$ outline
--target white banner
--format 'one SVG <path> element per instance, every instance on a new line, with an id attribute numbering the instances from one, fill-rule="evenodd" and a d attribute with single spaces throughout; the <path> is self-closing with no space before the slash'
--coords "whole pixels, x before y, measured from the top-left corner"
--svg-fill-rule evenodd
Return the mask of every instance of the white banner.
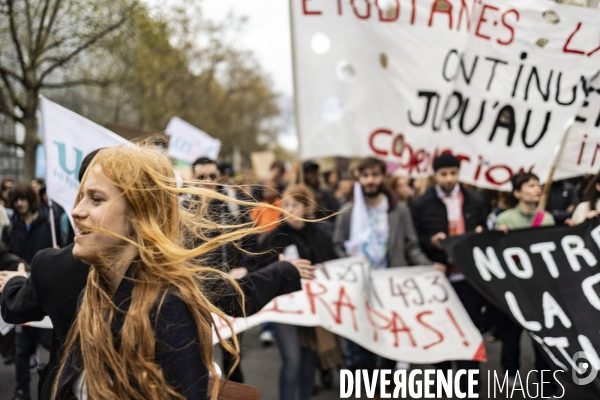
<path id="1" fill-rule="evenodd" d="M 48 196 L 66 210 L 69 217 L 74 204 L 79 186 L 78 175 L 83 158 L 89 153 L 100 148 L 113 147 L 128 141 L 113 132 L 41 96 L 41 108 L 43 143 L 46 155 L 46 180 Z"/>
<path id="2" fill-rule="evenodd" d="M 239 332 L 267 321 L 306 326 L 319 326 L 355 342 L 375 353 L 387 358 L 416 363 L 432 363 L 447 360 L 473 360 L 486 361 L 485 349 L 481 334 L 473 324 L 449 282 L 443 274 L 432 267 L 413 267 L 393 268 L 368 272 L 368 263 L 358 259 L 341 259 L 325 263 L 317 272 L 317 278 L 313 281 L 303 281 L 303 291 L 292 293 L 275 299 L 256 315 L 246 318 L 233 319 L 235 330 Z M 225 322 L 215 317 L 217 327 L 222 337 L 230 337 L 230 332 Z"/>
<path id="3" fill-rule="evenodd" d="M 593 89 L 590 90 L 581 110 L 576 116 L 574 125 L 570 130 L 555 173 L 555 180 L 578 176 L 588 173 L 597 174 L 600 169 L 600 123 L 600 77 L 594 80 L 591 85 Z"/>
<path id="4" fill-rule="evenodd" d="M 221 145 L 221 141 L 210 136 L 205 132 L 177 117 L 173 117 L 170 121 L 166 129 L 166 133 L 170 136 L 170 140 L 168 152 L 168 156 L 173 158 L 190 164 L 200 157 L 207 157 L 213 160 L 217 160 Z"/>
<path id="5" fill-rule="evenodd" d="M 600 10 L 562 5 L 546 0 L 419 0 L 292 0 L 294 59 L 302 158 L 333 156 L 359 157 L 373 155 L 401 164 L 403 170 L 415 177 L 429 174 L 432 160 L 440 153 L 450 151 L 462 158 L 461 181 L 482 187 L 508 189 L 511 175 L 520 171 L 532 171 L 545 178 L 549 170 L 553 151 L 563 136 L 566 123 L 580 111 L 589 86 L 587 80 L 596 74 L 600 67 Z"/>

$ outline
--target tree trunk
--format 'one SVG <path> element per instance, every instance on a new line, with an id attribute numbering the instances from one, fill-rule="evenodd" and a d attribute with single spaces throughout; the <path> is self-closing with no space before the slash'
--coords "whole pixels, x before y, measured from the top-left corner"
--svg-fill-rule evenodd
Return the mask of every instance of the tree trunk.
<path id="1" fill-rule="evenodd" d="M 37 120 L 36 115 L 37 107 L 32 110 L 27 112 L 24 117 L 23 123 L 25 128 L 25 134 L 24 149 L 25 153 L 24 166 L 24 179 L 26 182 L 30 182 L 35 178 L 36 164 L 36 156 L 38 141 Z"/>

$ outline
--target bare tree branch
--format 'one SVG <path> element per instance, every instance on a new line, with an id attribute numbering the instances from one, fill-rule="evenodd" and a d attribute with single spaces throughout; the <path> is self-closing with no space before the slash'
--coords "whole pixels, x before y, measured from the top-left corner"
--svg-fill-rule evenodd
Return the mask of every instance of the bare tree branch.
<path id="1" fill-rule="evenodd" d="M 36 40 L 36 54 L 39 50 L 42 46 L 43 48 L 41 38 L 42 40 L 42 35 L 43 31 L 44 23 L 49 6 L 51 0 L 44 0 L 44 7 L 42 11 L 42 14 L 40 18 L 37 35 Z M 59 7 L 55 7 L 55 13 L 58 8 Z M 51 29 L 51 24 L 49 24 L 49 29 Z"/>
<path id="2" fill-rule="evenodd" d="M 27 31 L 27 48 L 29 55 L 31 55 L 33 50 L 33 25 L 30 6 L 30 1 L 28 0 L 24 0 L 25 8 Z"/>
<path id="3" fill-rule="evenodd" d="M 1 77 L 5 87 L 9 94 L 11 100 L 13 104 L 17 106 L 22 110 L 24 110 L 24 107 L 22 103 L 21 103 L 12 87 L 11 83 L 5 71 L 5 70 L 0 68 L 0 77 Z"/>
<path id="4" fill-rule="evenodd" d="M 7 104 L 6 97 L 1 87 L 0 88 L 0 113 L 7 115 L 10 119 L 15 120 L 20 120 L 20 118 L 15 114 L 13 109 Z"/>
<path id="5" fill-rule="evenodd" d="M 56 63 L 47 68 L 40 76 L 38 83 L 40 86 L 44 79 L 55 69 L 64 65 L 70 61 L 80 53 L 92 46 L 105 36 L 121 27 L 128 19 L 130 14 L 138 4 L 135 1 L 123 14 L 123 15 L 116 23 L 109 26 L 85 42 L 69 54 L 61 58 L 57 59 Z"/>
<path id="6" fill-rule="evenodd" d="M 22 51 L 19 41 L 19 38 L 17 33 L 14 18 L 15 20 L 15 11 L 13 5 L 13 0 L 8 0 L 7 3 L 9 11 L 9 22 L 11 35 L 14 45 L 16 49 L 19 61 L 22 71 L 24 79 L 27 79 L 26 74 L 26 69 L 25 62 Z"/>
<path id="7" fill-rule="evenodd" d="M 40 30 L 39 28 L 40 39 L 38 43 L 37 52 L 42 52 L 45 46 L 44 46 L 51 32 L 53 27 L 59 10 L 61 6 L 62 0 L 57 0 L 55 4 L 47 26 L 44 32 L 43 25 L 45 17 L 45 12 L 43 17 L 40 22 Z M 46 0 L 48 4 L 52 0 Z"/>
<path id="8" fill-rule="evenodd" d="M 112 82 L 109 80 L 85 79 L 80 79 L 78 80 L 61 82 L 53 83 L 44 83 L 41 87 L 48 89 L 58 89 L 71 87 L 83 85 L 94 86 L 107 86 Z"/>
<path id="9" fill-rule="evenodd" d="M 13 78 L 17 80 L 22 83 L 24 83 L 23 81 L 23 77 L 22 77 L 11 71 L 5 68 L 0 65 L 0 72 L 4 73 Z"/>
<path id="10" fill-rule="evenodd" d="M 2 142 L 9 145 L 13 145 L 21 148 L 24 149 L 24 145 L 22 144 L 17 143 L 15 139 L 7 138 L 9 137 L 0 136 L 0 142 Z"/>

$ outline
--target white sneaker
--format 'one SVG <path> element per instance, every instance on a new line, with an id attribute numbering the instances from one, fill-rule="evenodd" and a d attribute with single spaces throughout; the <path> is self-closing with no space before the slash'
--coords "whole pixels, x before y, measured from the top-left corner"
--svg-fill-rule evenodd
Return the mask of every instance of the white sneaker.
<path id="1" fill-rule="evenodd" d="M 271 331 L 266 330 L 262 332 L 259 336 L 259 340 L 264 347 L 268 347 L 274 344 L 275 342 L 273 335 Z"/>

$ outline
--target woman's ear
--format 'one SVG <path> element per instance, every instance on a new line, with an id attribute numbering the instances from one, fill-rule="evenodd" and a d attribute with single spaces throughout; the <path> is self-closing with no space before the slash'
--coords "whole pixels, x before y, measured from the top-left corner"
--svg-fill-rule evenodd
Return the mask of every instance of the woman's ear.
<path id="1" fill-rule="evenodd" d="M 595 187 L 597 191 L 599 191 L 600 193 L 600 183 L 597 183 Z"/>
<path id="2" fill-rule="evenodd" d="M 521 191 L 519 190 L 514 190 L 513 192 L 513 196 L 518 200 L 520 200 L 521 195 Z"/>

